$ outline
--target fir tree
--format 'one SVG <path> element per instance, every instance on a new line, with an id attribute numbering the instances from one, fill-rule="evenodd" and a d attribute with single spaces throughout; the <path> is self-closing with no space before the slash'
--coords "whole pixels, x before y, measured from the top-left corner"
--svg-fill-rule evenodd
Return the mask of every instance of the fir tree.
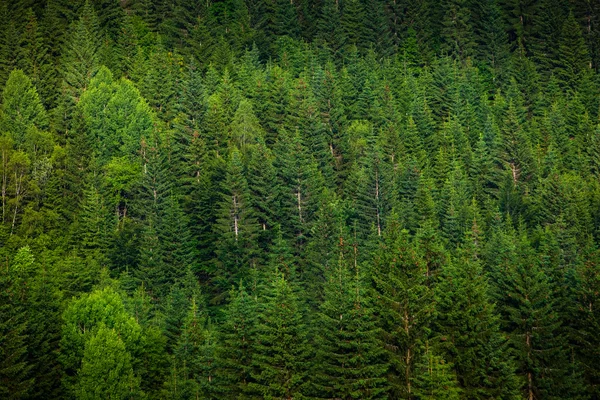
<path id="1" fill-rule="evenodd" d="M 425 264 L 411 242 L 407 231 L 398 229 L 397 225 L 391 224 L 386 230 L 383 243 L 378 251 L 373 265 L 372 276 L 375 291 L 374 295 L 378 300 L 376 311 L 380 316 L 380 324 L 384 332 L 383 339 L 390 356 L 390 366 L 388 377 L 392 396 L 412 396 L 412 379 L 415 375 L 415 362 L 419 359 L 421 346 L 427 338 L 430 324 L 434 314 L 433 305 L 433 290 L 427 286 L 427 277 L 425 271 Z"/>
<path id="2" fill-rule="evenodd" d="M 580 26 L 571 11 L 568 16 L 563 25 L 559 45 L 559 54 L 556 73 L 559 79 L 566 88 L 573 90 L 581 80 L 583 76 L 590 68 L 590 61 L 588 53 L 588 49 L 583 38 Z"/>
<path id="3" fill-rule="evenodd" d="M 343 247 L 341 247 L 338 265 L 328 270 L 325 286 L 325 294 L 318 320 L 319 332 L 316 338 L 318 367 L 316 376 L 311 379 L 317 386 L 318 397 L 328 398 L 333 397 L 348 399 L 356 398 L 367 399 L 386 398 L 387 385 L 385 375 L 387 364 L 382 346 L 379 340 L 379 330 L 376 328 L 371 300 L 368 296 L 360 271 L 351 269 L 349 260 L 345 259 Z M 340 237 L 340 246 L 347 245 Z"/>
<path id="4" fill-rule="evenodd" d="M 249 384 L 252 393 L 260 397 L 281 398 L 301 397 L 307 390 L 307 382 L 309 378 L 311 350 L 308 340 L 306 326 L 304 325 L 299 301 L 290 284 L 277 272 L 270 284 L 264 306 L 259 318 L 253 349 L 252 370 L 251 375 L 255 382 Z"/>
<path id="5" fill-rule="evenodd" d="M 70 33 L 62 51 L 61 66 L 61 73 L 66 90 L 70 99 L 77 101 L 81 93 L 87 86 L 90 80 L 97 70 L 99 63 L 98 53 L 100 45 L 100 31 L 98 18 L 90 2 L 86 1 L 79 14 L 78 19 L 71 24 Z"/>
<path id="6" fill-rule="evenodd" d="M 501 335 L 499 320 L 489 295 L 488 283 L 481 264 L 479 244 L 481 240 L 478 224 L 474 221 L 473 227 L 457 257 L 442 270 L 439 283 L 436 287 L 437 318 L 435 325 L 441 340 L 440 346 L 446 359 L 452 364 L 458 378 L 458 382 L 465 397 L 474 399 L 490 397 L 512 399 L 517 395 L 517 383 L 506 342 Z"/>
<path id="7" fill-rule="evenodd" d="M 225 318 L 221 330 L 221 345 L 218 350 L 219 374 L 221 378 L 222 392 L 232 399 L 239 399 L 250 393 L 249 384 L 254 381 L 251 375 L 254 344 L 256 337 L 257 308 L 258 304 L 255 298 L 248 294 L 241 282 L 239 288 L 231 290 L 230 301 L 225 310 Z"/>

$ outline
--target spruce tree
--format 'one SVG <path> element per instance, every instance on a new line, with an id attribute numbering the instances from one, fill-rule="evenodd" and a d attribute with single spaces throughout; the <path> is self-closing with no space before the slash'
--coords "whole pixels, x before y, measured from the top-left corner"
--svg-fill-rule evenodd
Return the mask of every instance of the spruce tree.
<path id="1" fill-rule="evenodd" d="M 291 285 L 280 273 L 276 272 L 270 283 L 262 311 L 256 329 L 255 340 L 252 347 L 253 354 L 251 375 L 255 382 L 249 383 L 249 387 L 253 394 L 260 397 L 275 398 L 295 398 L 304 396 L 307 390 L 312 353 L 307 334 L 307 328 L 304 323 L 299 301 Z"/>
<path id="2" fill-rule="evenodd" d="M 87 86 L 90 80 L 97 70 L 99 66 L 100 29 L 97 15 L 91 3 L 87 0 L 79 12 L 78 19 L 71 24 L 70 33 L 62 51 L 61 64 L 60 70 L 63 79 L 64 89 L 69 96 L 69 100 L 73 100 L 77 101 L 82 92 Z"/>
<path id="3" fill-rule="evenodd" d="M 422 346 L 427 338 L 434 313 L 433 290 L 427 285 L 426 266 L 417 250 L 414 246 L 406 230 L 400 230 L 397 224 L 389 224 L 384 235 L 384 240 L 376 254 L 371 274 L 375 291 L 374 296 L 377 300 L 376 312 L 380 316 L 379 323 L 383 330 L 384 347 L 388 350 L 390 361 L 390 368 L 388 372 L 388 381 L 391 386 L 390 396 L 412 397 L 412 380 L 415 375 L 415 363 L 419 359 Z"/>
<path id="4" fill-rule="evenodd" d="M 493 397 L 497 398 L 514 399 L 518 392 L 514 368 L 507 345 L 501 334 L 499 319 L 489 294 L 487 278 L 483 270 L 480 258 L 481 233 L 475 220 L 473 226 L 457 256 L 442 269 L 439 282 L 436 288 L 437 317 L 435 323 L 435 329 L 440 341 L 439 347 L 443 351 L 444 359 L 451 363 L 458 379 L 459 386 L 466 398 L 481 399 Z"/>
<path id="5" fill-rule="evenodd" d="M 31 368 L 26 359 L 28 350 L 26 329 L 28 323 L 32 323 L 26 319 L 27 315 L 19 295 L 19 288 L 15 285 L 7 267 L 0 270 L 0 283 L 1 287 L 0 296 L 0 342 L 3 346 L 0 346 L 0 394 L 4 397 L 12 399 L 24 399 L 30 397 L 30 390 L 34 380 L 29 374 Z"/>
<path id="6" fill-rule="evenodd" d="M 413 378 L 414 392 L 415 398 L 422 400 L 432 400 L 442 398 L 450 400 L 461 398 L 462 393 L 457 381 L 456 374 L 453 370 L 453 365 L 446 361 L 435 352 L 427 342 L 422 359 L 416 365 L 415 377 Z"/>
<path id="7" fill-rule="evenodd" d="M 218 215 L 216 223 L 213 227 L 219 241 L 215 251 L 215 258 L 213 262 L 212 279 L 216 287 L 225 290 L 244 276 L 254 267 L 257 249 L 255 241 L 258 225 L 252 209 L 253 203 L 244 171 L 244 167 L 242 163 L 241 154 L 237 148 L 233 148 L 230 155 L 225 179 L 222 188 L 222 196 L 219 203 Z"/>
<path id="8" fill-rule="evenodd" d="M 250 393 L 249 384 L 254 381 L 251 375 L 254 345 L 256 337 L 258 303 L 255 298 L 248 293 L 241 282 L 239 287 L 230 291 L 230 301 L 224 311 L 224 321 L 221 327 L 221 343 L 217 355 L 222 388 L 222 392 L 230 398 L 235 399 L 243 398 Z"/>
<path id="9" fill-rule="evenodd" d="M 469 9 L 468 4 L 465 0 L 447 0 L 442 3 L 443 11 L 442 29 L 441 36 L 443 40 L 441 48 L 445 53 L 463 61 L 472 56 L 475 44 L 475 40 L 471 18 L 471 10 Z"/>
<path id="10" fill-rule="evenodd" d="M 366 399 L 375 399 L 386 398 L 387 384 L 385 376 L 387 365 L 385 353 L 379 340 L 380 332 L 376 326 L 373 311 L 372 300 L 366 290 L 361 271 L 351 267 L 350 260 L 344 257 L 345 250 L 342 246 L 349 245 L 340 238 L 340 253 L 337 265 L 328 270 L 324 291 L 324 300 L 320 307 L 320 312 L 317 319 L 318 333 L 315 339 L 317 347 L 317 364 L 316 373 L 312 380 L 319 398 Z"/>
<path id="11" fill-rule="evenodd" d="M 576 90 L 578 84 L 589 69 L 591 62 L 588 53 L 588 49 L 585 43 L 579 24 L 575 18 L 573 12 L 570 12 L 562 27 L 559 44 L 559 56 L 556 62 L 557 71 L 556 72 L 558 78 L 567 89 Z"/>

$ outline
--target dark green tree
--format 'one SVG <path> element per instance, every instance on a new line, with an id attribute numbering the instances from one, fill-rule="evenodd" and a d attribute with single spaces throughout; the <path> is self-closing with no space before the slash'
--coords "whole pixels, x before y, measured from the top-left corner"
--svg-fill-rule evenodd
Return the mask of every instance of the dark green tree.
<path id="1" fill-rule="evenodd" d="M 312 353 L 307 334 L 307 328 L 304 323 L 299 301 L 291 285 L 280 273 L 276 272 L 269 284 L 263 310 L 259 315 L 259 323 L 257 324 L 255 338 L 252 348 L 253 353 L 251 377 L 255 380 L 248 385 L 254 395 L 261 397 L 274 398 L 291 398 L 302 397 L 307 390 Z"/>
<path id="2" fill-rule="evenodd" d="M 346 244 L 341 237 L 339 262 L 327 271 L 324 300 L 320 307 L 320 313 L 317 319 L 318 333 L 315 339 L 317 350 L 316 358 L 318 367 L 312 380 L 319 398 L 366 399 L 375 399 L 386 398 L 387 384 L 385 376 L 387 363 L 382 344 L 379 340 L 379 331 L 375 324 L 372 302 L 364 284 L 361 271 L 351 267 L 351 260 L 344 257 Z"/>

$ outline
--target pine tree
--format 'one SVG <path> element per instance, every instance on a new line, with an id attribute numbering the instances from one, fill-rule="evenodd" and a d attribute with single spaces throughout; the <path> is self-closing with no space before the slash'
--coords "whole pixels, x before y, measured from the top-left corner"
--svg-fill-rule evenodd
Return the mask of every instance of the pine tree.
<path id="1" fill-rule="evenodd" d="M 377 302 L 376 311 L 380 317 L 379 322 L 384 332 L 383 337 L 385 348 L 389 350 L 390 368 L 388 372 L 388 381 L 391 386 L 391 396 L 412 397 L 412 379 L 415 375 L 415 363 L 420 355 L 420 349 L 427 337 L 434 312 L 433 305 L 433 291 L 427 284 L 426 267 L 420 255 L 411 242 L 407 231 L 399 229 L 397 225 L 391 224 L 386 229 L 383 243 L 376 254 L 373 265 L 372 276 Z"/>
<path id="2" fill-rule="evenodd" d="M 435 323 L 436 331 L 441 341 L 439 346 L 446 360 L 452 364 L 462 391 L 467 398 L 498 398 L 513 399 L 517 394 L 517 383 L 506 342 L 501 335 L 499 320 L 489 295 L 488 283 L 480 259 L 480 245 L 481 239 L 476 220 L 457 257 L 442 270 L 439 283 L 436 287 L 437 318 Z"/>
<path id="3" fill-rule="evenodd" d="M 229 398 L 236 399 L 244 398 L 249 393 L 249 384 L 254 381 L 251 375 L 254 344 L 256 337 L 257 310 L 258 304 L 255 298 L 249 295 L 241 282 L 239 288 L 230 290 L 230 302 L 226 307 L 224 311 L 225 316 L 223 325 L 221 327 L 221 344 L 218 351 L 219 375 L 221 379 L 222 390 Z"/>
<path id="4" fill-rule="evenodd" d="M 316 357 L 318 368 L 312 380 L 317 385 L 316 392 L 320 398 L 336 397 L 346 399 L 358 398 L 363 399 L 373 399 L 386 398 L 387 387 L 385 373 L 387 368 L 385 354 L 379 339 L 379 331 L 376 327 L 371 300 L 368 295 L 360 271 L 351 269 L 349 260 L 344 258 L 344 250 L 341 246 L 338 264 L 327 272 L 324 301 L 321 305 L 317 323 L 319 327 L 316 339 L 317 349 Z M 347 245 L 340 237 L 340 246 Z"/>
<path id="5" fill-rule="evenodd" d="M 309 378 L 311 350 L 307 335 L 307 329 L 304 324 L 299 301 L 290 283 L 285 280 L 281 274 L 276 273 L 271 282 L 264 304 L 264 308 L 259 316 L 259 321 L 253 346 L 252 370 L 251 375 L 254 380 L 249 386 L 253 394 L 257 396 L 271 398 L 292 398 L 301 397 L 307 390 L 307 382 Z"/>

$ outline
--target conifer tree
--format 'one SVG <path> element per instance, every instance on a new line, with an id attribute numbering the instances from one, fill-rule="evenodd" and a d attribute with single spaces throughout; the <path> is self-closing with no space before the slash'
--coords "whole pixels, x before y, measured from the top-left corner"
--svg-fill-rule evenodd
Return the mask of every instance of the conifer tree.
<path id="1" fill-rule="evenodd" d="M 278 173 L 277 192 L 278 201 L 280 205 L 277 215 L 278 220 L 282 222 L 281 227 L 285 238 L 293 239 L 293 246 L 297 255 L 306 243 L 314 218 L 323 186 L 323 179 L 312 156 L 302 142 L 300 134 L 296 131 L 295 133 L 289 132 L 283 132 L 274 152 L 276 157 L 275 164 Z"/>
<path id="2" fill-rule="evenodd" d="M 0 283 L 1 287 L 0 296 L 0 343 L 3 343 L 0 347 L 0 394 L 7 398 L 24 399 L 29 397 L 32 384 L 34 379 L 30 377 L 29 372 L 31 367 L 26 360 L 28 350 L 26 330 L 28 322 L 26 318 L 27 314 L 23 308 L 23 304 L 19 298 L 18 287 L 15 286 L 7 268 L 3 268 L 0 272 Z"/>
<path id="3" fill-rule="evenodd" d="M 324 0 L 322 4 L 319 17 L 316 24 L 317 30 L 315 40 L 318 44 L 324 46 L 330 53 L 333 57 L 339 57 L 341 52 L 346 44 L 346 39 L 345 32 L 342 28 L 341 21 L 341 12 L 338 1 L 332 0 Z"/>
<path id="4" fill-rule="evenodd" d="M 364 52 L 369 48 L 372 43 L 369 42 L 367 35 L 368 34 L 365 22 L 365 12 L 362 1 L 356 0 L 348 0 L 343 3 L 342 14 L 340 22 L 346 41 L 346 46 L 345 53 L 352 51 L 351 48 L 353 47 Z"/>
<path id="5" fill-rule="evenodd" d="M 230 290 L 230 303 L 226 306 L 224 322 L 221 327 L 221 344 L 218 350 L 219 375 L 221 379 L 222 390 L 229 398 L 236 399 L 243 398 L 250 393 L 249 384 L 254 381 L 251 375 L 254 344 L 256 338 L 256 329 L 258 305 L 256 299 L 247 292 L 241 282 L 239 288 Z"/>
<path id="6" fill-rule="evenodd" d="M 27 22 L 20 37 L 19 48 L 20 55 L 18 59 L 18 67 L 24 71 L 31 79 L 33 84 L 37 89 L 40 94 L 44 104 L 48 104 L 48 100 L 52 98 L 55 88 L 52 86 L 56 85 L 55 76 L 55 71 L 50 63 L 47 46 L 43 37 L 43 33 L 39 27 L 37 19 L 32 9 L 28 9 L 26 17 Z"/>
<path id="7" fill-rule="evenodd" d="M 480 257 L 480 232 L 476 220 L 456 258 L 442 270 L 439 283 L 436 287 L 437 318 L 435 324 L 437 333 L 441 340 L 440 347 L 446 360 L 452 364 L 458 378 L 458 382 L 465 396 L 473 399 L 490 397 L 512 399 L 517 395 L 517 382 L 506 342 L 501 335 L 499 320 L 489 295 L 488 283 L 482 268 Z"/>
<path id="8" fill-rule="evenodd" d="M 391 386 L 391 396 L 399 396 L 408 397 L 412 396 L 412 380 L 415 375 L 415 363 L 420 357 L 420 349 L 427 337 L 434 312 L 433 305 L 433 291 L 427 284 L 426 267 L 422 257 L 412 245 L 407 230 L 400 230 L 397 224 L 391 224 L 386 229 L 383 242 L 375 256 L 373 268 L 371 272 L 377 301 L 376 311 L 380 317 L 379 322 L 384 332 L 383 337 L 385 348 L 389 350 L 390 368 L 388 372 L 388 381 Z"/>
<path id="9" fill-rule="evenodd" d="M 462 392 L 458 384 L 452 365 L 436 354 L 434 350 L 426 342 L 424 353 L 422 359 L 416 365 L 415 377 L 413 378 L 414 392 L 415 398 L 425 400 L 432 400 L 442 398 L 450 400 L 461 398 Z"/>
<path id="10" fill-rule="evenodd" d="M 472 56 L 474 49 L 475 41 L 471 19 L 471 12 L 466 1 L 462 0 L 447 0 L 442 3 L 443 11 L 442 30 L 441 34 L 443 41 L 441 47 L 445 53 L 463 61 Z"/>
<path id="11" fill-rule="evenodd" d="M 477 56 L 481 59 L 485 61 L 489 69 L 493 83 L 502 83 L 507 74 L 508 65 L 510 58 L 510 50 L 508 36 L 502 11 L 497 0 L 485 0 L 479 5 L 481 17 L 476 22 L 476 30 L 478 46 Z"/>
<path id="12" fill-rule="evenodd" d="M 217 287 L 223 290 L 243 278 L 254 265 L 257 250 L 255 241 L 258 225 L 253 212 L 251 197 L 244 171 L 240 152 L 237 148 L 233 148 L 230 155 L 225 179 L 223 183 L 222 196 L 220 201 L 217 220 L 214 226 L 215 233 L 219 239 L 219 243 L 216 249 L 213 270 L 213 281 Z"/>
<path id="13" fill-rule="evenodd" d="M 30 369 L 28 375 L 34 379 L 29 385 L 28 398 L 43 398 L 48 395 L 61 397 L 60 378 L 61 374 L 57 349 L 60 338 L 60 295 L 57 289 L 57 279 L 54 277 L 37 262 L 29 246 L 25 246 L 19 249 L 13 257 L 10 267 L 10 277 L 13 285 L 10 292 L 16 296 L 28 322 L 24 332 L 27 342 L 26 364 Z M 15 329 L 19 329 L 18 324 Z"/>
<path id="14" fill-rule="evenodd" d="M 312 352 L 307 335 L 307 329 L 304 323 L 299 301 L 290 283 L 277 271 L 269 287 L 262 312 L 259 317 L 253 349 L 252 368 L 251 376 L 254 380 L 249 386 L 253 394 L 260 397 L 275 398 L 293 398 L 302 397 L 307 390 Z"/>
<path id="15" fill-rule="evenodd" d="M 492 266 L 491 275 L 497 282 L 495 294 L 498 301 L 502 328 L 507 333 L 509 345 L 515 353 L 516 372 L 521 378 L 521 391 L 524 396 L 550 396 L 576 398 L 581 395 L 581 378 L 578 367 L 569 356 L 569 349 L 566 343 L 567 338 L 558 311 L 555 294 L 555 285 L 540 267 L 525 235 L 517 236 L 514 230 L 505 228 L 505 232 L 497 232 L 494 239 L 488 242 L 488 264 Z"/>
<path id="16" fill-rule="evenodd" d="M 574 16 L 573 12 L 570 12 L 562 27 L 559 46 L 559 55 L 557 63 L 557 74 L 558 78 L 565 87 L 572 90 L 576 89 L 584 74 L 589 70 L 591 62 L 588 53 L 588 49 L 583 38 L 580 26 Z"/>
<path id="17" fill-rule="evenodd" d="M 376 327 L 371 300 L 364 285 L 361 271 L 352 268 L 349 260 L 344 257 L 345 248 L 341 247 L 348 244 L 340 237 L 340 256 L 337 265 L 328 270 L 324 289 L 325 295 L 317 321 L 319 327 L 316 339 L 317 349 L 316 359 L 318 364 L 317 373 L 312 380 L 319 398 L 337 397 L 347 399 L 355 398 L 368 399 L 385 398 L 387 389 L 385 376 L 387 365 L 383 348 L 379 340 L 379 331 Z"/>
<path id="18" fill-rule="evenodd" d="M 90 80 L 97 70 L 99 66 L 100 28 L 98 18 L 92 4 L 87 0 L 79 12 L 78 19 L 71 24 L 70 29 L 70 33 L 62 51 L 61 66 L 61 73 L 65 87 L 64 89 L 68 94 L 70 100 L 78 101 L 80 95 L 87 86 Z"/>

